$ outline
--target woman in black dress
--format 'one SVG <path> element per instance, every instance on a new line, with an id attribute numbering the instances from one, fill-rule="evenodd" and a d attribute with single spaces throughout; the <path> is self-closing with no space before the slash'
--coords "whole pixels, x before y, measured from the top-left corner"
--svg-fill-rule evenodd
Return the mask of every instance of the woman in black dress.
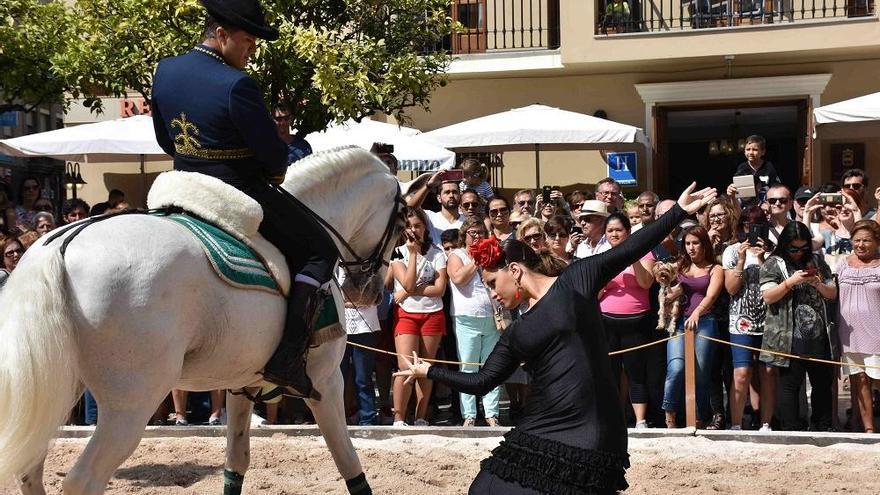
<path id="1" fill-rule="evenodd" d="M 677 206 L 615 248 L 599 255 L 576 261 L 559 273 L 559 265 L 548 259 L 551 255 L 534 251 L 519 241 L 508 241 L 502 249 L 495 239 L 484 240 L 473 252 L 474 261 L 483 268 L 483 276 L 492 296 L 507 308 L 517 308 L 525 301 L 530 308 L 506 330 L 479 373 L 463 373 L 431 366 L 414 355 L 410 368 L 396 375 L 439 380 L 464 393 L 480 395 L 499 385 L 523 362 L 531 378 L 532 393 L 520 422 L 481 465 L 481 471 L 470 487 L 470 494 L 604 494 L 626 489 L 625 470 L 629 465 L 625 419 L 612 376 L 597 294 L 611 279 L 654 247 L 687 215 L 695 212 L 718 194 L 711 187 L 694 193 L 693 183 L 680 197 Z"/>

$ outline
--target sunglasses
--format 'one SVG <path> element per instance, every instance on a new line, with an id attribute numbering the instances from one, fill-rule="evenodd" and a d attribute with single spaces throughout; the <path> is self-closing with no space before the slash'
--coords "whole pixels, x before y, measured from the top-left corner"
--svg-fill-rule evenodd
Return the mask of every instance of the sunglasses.
<path id="1" fill-rule="evenodd" d="M 469 230 L 465 232 L 467 233 L 466 234 L 471 237 L 482 237 L 486 236 L 486 233 L 482 231 L 474 230 Z"/>
<path id="2" fill-rule="evenodd" d="M 727 216 L 727 214 L 725 213 L 722 213 L 718 214 L 710 214 L 708 217 L 710 220 L 721 219 Z"/>
<path id="3" fill-rule="evenodd" d="M 789 200 L 789 198 L 767 198 L 767 202 L 770 204 L 787 204 Z"/>
<path id="4" fill-rule="evenodd" d="M 787 252 L 790 254 L 804 253 L 808 253 L 811 251 L 811 247 L 808 245 L 806 245 L 801 247 L 797 247 L 791 246 L 787 248 Z"/>
<path id="5" fill-rule="evenodd" d="M 548 233 L 546 234 L 548 238 L 552 239 L 557 240 L 570 237 L 568 233 L 561 232 L 557 232 L 555 233 Z"/>
<path id="6" fill-rule="evenodd" d="M 479 206 L 479 202 L 468 202 L 464 203 L 461 203 L 461 207 L 465 209 L 469 209 L 476 208 Z"/>
<path id="7" fill-rule="evenodd" d="M 517 205 L 521 207 L 526 206 L 531 204 L 531 201 L 527 200 L 520 200 L 516 202 Z"/>
<path id="8" fill-rule="evenodd" d="M 864 184 L 860 183 L 852 183 L 848 184 L 843 184 L 842 188 L 844 189 L 861 190 L 864 186 Z"/>
<path id="9" fill-rule="evenodd" d="M 17 255 L 20 256 L 25 252 L 22 248 L 18 248 L 4 253 L 5 258 L 12 258 Z"/>
<path id="10" fill-rule="evenodd" d="M 578 210 L 582 208 L 584 204 L 584 202 L 580 202 L 574 204 L 572 209 L 576 209 Z"/>
<path id="11" fill-rule="evenodd" d="M 499 215 L 508 214 L 509 212 L 509 208 L 505 207 L 502 208 L 492 209 L 489 210 L 489 214 L 495 216 L 495 215 Z"/>

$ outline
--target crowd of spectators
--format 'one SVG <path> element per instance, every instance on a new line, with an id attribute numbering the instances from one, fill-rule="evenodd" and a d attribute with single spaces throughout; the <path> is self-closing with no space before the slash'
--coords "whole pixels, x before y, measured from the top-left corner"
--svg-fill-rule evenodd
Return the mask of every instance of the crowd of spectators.
<path id="1" fill-rule="evenodd" d="M 805 185 L 793 192 L 781 182 L 772 164 L 763 160 L 765 141 L 752 137 L 737 175 L 755 175 L 756 198 L 739 197 L 734 186 L 679 227 L 651 252 L 615 277 L 599 295 L 608 352 L 626 350 L 689 331 L 695 332 L 696 395 L 699 426 L 712 429 L 844 430 L 872 432 L 880 397 L 874 387 L 880 363 L 880 321 L 870 310 L 880 304 L 880 229 L 863 170 L 847 170 L 839 184 Z M 484 361 L 503 330 L 526 306 L 511 312 L 496 306 L 466 248 L 485 236 L 520 239 L 536 250 L 549 251 L 568 264 L 616 247 L 674 206 L 652 191 L 643 191 L 627 202 L 618 183 L 609 177 L 597 183 L 595 192 L 575 191 L 565 196 L 559 187 L 517 191 L 509 200 L 498 190 L 487 190 L 481 167 L 470 161 L 464 163 L 465 181 L 444 181 L 441 173 L 431 179 L 427 190 L 416 193 L 408 217 L 422 220 L 407 223 L 406 241 L 391 264 L 394 277 L 392 308 L 390 328 L 396 352 L 409 355 L 416 347 L 410 334 L 418 332 L 422 340 L 441 334 L 438 345 L 419 343 L 418 354 L 462 362 L 460 370 L 475 372 L 474 362 Z M 682 426 L 684 418 L 684 339 L 677 339 L 612 356 L 611 365 L 631 425 L 637 428 Z M 395 402 L 394 424 L 499 424 L 498 388 L 478 402 L 475 397 L 435 394 L 429 408 L 421 395 L 414 415 Z M 447 288 L 449 294 L 431 308 L 438 324 L 443 314 L 443 332 L 426 325 L 416 329 L 404 301 Z M 528 373 L 519 369 L 515 387 L 506 386 L 511 422 L 528 402 Z M 658 328 L 658 307 L 675 300 L 681 308 L 668 332 Z M 657 263 L 673 267 L 675 275 L 661 302 L 655 272 Z M 837 392 L 849 386 L 853 406 L 845 424 L 838 424 Z M 439 210 L 418 214 L 422 201 L 435 195 Z M 845 366 L 795 359 L 791 355 L 842 362 Z M 438 252 L 425 246 L 426 242 L 437 243 Z M 443 410 L 447 404 L 457 405 L 458 411 Z M 381 424 L 384 416 L 379 413 L 372 424 Z M 436 253 L 445 253 L 445 266 Z M 432 232 L 429 241 L 421 232 Z M 880 187 L 873 198 L 880 201 Z"/>
<path id="2" fill-rule="evenodd" d="M 880 375 L 880 316 L 872 310 L 880 306 L 880 224 L 874 202 L 880 200 L 880 186 L 869 195 L 868 178 L 859 168 L 846 171 L 838 184 L 803 185 L 794 192 L 781 182 L 772 164 L 763 160 L 764 139 L 751 137 L 737 175 L 755 175 L 756 198 L 740 197 L 734 185 L 693 217 L 688 218 L 650 252 L 617 275 L 598 295 L 608 351 L 627 351 L 612 356 L 611 365 L 620 395 L 601 400 L 621 400 L 631 425 L 637 428 L 682 426 L 684 418 L 684 339 L 674 338 L 659 345 L 643 346 L 688 331 L 695 332 L 696 397 L 699 426 L 712 429 L 842 430 L 872 432 L 880 398 L 875 386 Z M 612 177 L 600 180 L 595 191 L 575 191 L 565 196 L 559 187 L 517 191 L 510 199 L 488 185 L 485 165 L 469 158 L 460 165 L 464 178 L 438 173 L 407 198 L 406 225 L 387 272 L 385 293 L 379 304 L 366 308 L 347 307 L 345 325 L 351 342 L 388 351 L 463 363 L 454 367 L 473 373 L 485 361 L 506 327 L 528 307 L 511 311 L 498 306 L 467 248 L 486 237 L 521 240 L 537 251 L 549 251 L 567 264 L 615 248 L 672 208 L 675 202 L 645 190 L 624 199 L 620 185 Z M 407 362 L 350 345 L 341 366 L 346 382 L 346 409 L 352 425 L 494 425 L 515 421 L 529 400 L 529 371 L 520 368 L 501 386 L 482 397 L 457 394 L 424 378 L 409 384 L 391 377 L 394 367 L 405 367 Z M 67 200 L 57 221 L 35 178 L 23 180 L 15 203 L 9 187 L 0 182 L 0 246 L 3 254 L 0 287 L 30 244 L 56 226 L 86 218 L 91 210 L 83 200 Z M 285 398 L 282 402 L 258 407 L 266 423 L 309 422 L 309 413 L 300 400 Z M 192 406 L 183 392 L 175 391 L 153 421 L 185 425 Z M 208 424 L 222 424 L 223 394 L 214 391 L 203 407 Z M 852 408 L 845 423 L 838 422 L 838 390 L 850 387 Z M 97 421 L 94 399 L 85 394 L 82 421 L 91 425 Z M 101 211 L 128 207 L 120 191 L 114 191 Z M 657 318 L 670 303 L 679 309 L 668 326 Z M 840 362 L 842 366 L 794 358 L 790 355 Z M 499 404 L 505 398 L 511 406 L 505 415 Z M 672 269 L 671 281 L 657 274 Z"/>

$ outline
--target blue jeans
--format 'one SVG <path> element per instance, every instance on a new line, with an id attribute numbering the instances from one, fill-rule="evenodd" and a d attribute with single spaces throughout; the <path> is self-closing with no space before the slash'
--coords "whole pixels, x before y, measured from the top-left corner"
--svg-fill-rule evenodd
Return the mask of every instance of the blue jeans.
<path id="1" fill-rule="evenodd" d="M 459 357 L 462 362 L 485 362 L 500 338 L 500 334 L 495 325 L 494 316 L 484 317 L 455 316 L 455 334 Z M 493 417 L 497 419 L 499 415 L 499 403 L 500 387 L 497 387 L 482 397 L 485 418 Z M 476 418 L 477 414 L 476 396 L 460 393 L 461 413 L 463 418 Z M 468 373 L 476 373 L 479 367 L 470 365 L 460 365 L 460 371 Z"/>
<path id="2" fill-rule="evenodd" d="M 716 343 L 699 337 L 701 335 L 718 338 L 720 333 L 714 316 L 710 315 L 700 316 L 696 332 L 695 344 L 696 366 L 696 393 L 698 418 L 704 418 L 711 414 L 709 398 L 712 364 L 713 357 L 716 349 Z M 684 349 L 685 345 L 684 338 L 678 338 L 667 342 L 667 373 L 664 390 L 663 409 L 667 411 L 681 411 L 684 391 Z M 675 334 L 680 334 L 684 332 L 684 319 L 679 319 Z"/>
<path id="3" fill-rule="evenodd" d="M 87 388 L 84 393 L 84 421 L 86 425 L 97 425 L 98 413 L 97 404 L 94 398 Z"/>
<path id="4" fill-rule="evenodd" d="M 354 375 L 354 382 L 358 405 L 359 419 L 359 425 L 364 426 L 377 424 L 377 416 L 375 402 L 375 390 L 373 378 L 373 373 L 375 365 L 375 354 L 371 351 L 353 346 L 347 346 L 341 366 L 344 379 L 348 379 L 347 372 L 349 368 L 348 363 L 352 364 Z M 378 340 L 378 332 L 347 335 L 348 341 L 372 347 L 376 347 Z"/>

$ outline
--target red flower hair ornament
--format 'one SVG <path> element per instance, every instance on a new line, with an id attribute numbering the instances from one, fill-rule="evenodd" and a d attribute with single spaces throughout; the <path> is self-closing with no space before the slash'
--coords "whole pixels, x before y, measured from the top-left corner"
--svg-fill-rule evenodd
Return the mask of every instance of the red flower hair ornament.
<path id="1" fill-rule="evenodd" d="M 469 253 L 476 265 L 483 269 L 493 270 L 497 268 L 506 266 L 505 254 L 498 240 L 495 236 L 477 241 L 468 248 Z"/>

